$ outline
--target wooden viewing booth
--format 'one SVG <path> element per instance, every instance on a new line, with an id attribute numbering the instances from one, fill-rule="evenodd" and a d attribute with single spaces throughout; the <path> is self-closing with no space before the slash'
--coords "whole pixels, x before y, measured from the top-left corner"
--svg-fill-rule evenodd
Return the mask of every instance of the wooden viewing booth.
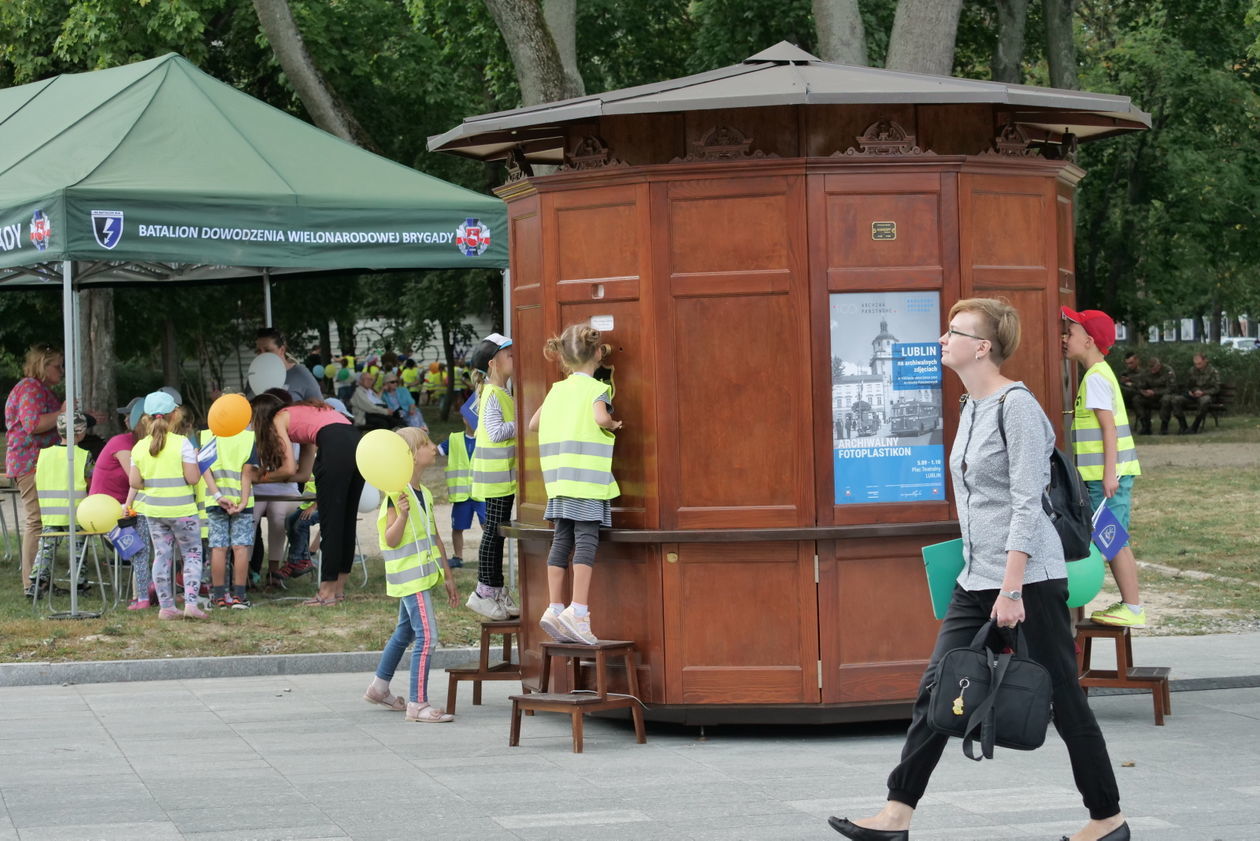
<path id="1" fill-rule="evenodd" d="M 641 655 L 637 681 L 652 718 L 689 722 L 860 720 L 903 715 L 931 651 L 935 632 L 919 549 L 958 536 L 945 459 L 956 425 L 959 385 L 932 353 L 952 301 L 969 296 L 1005 296 L 1022 312 L 1024 343 L 1004 371 L 1028 384 L 1053 420 L 1060 417 L 1070 383 L 1060 354 L 1058 306 L 1074 303 L 1073 202 L 1081 170 L 1072 162 L 1077 142 L 1148 128 L 1150 118 L 1121 97 L 827 64 L 785 42 L 736 65 L 678 80 L 477 117 L 430 141 L 430 148 L 507 163 L 507 182 L 496 192 L 509 203 L 510 299 L 518 419 L 529 419 L 561 371 L 542 357 L 542 343 L 569 323 L 592 321 L 614 346 L 615 414 L 624 421 L 613 466 L 622 492 L 600 546 L 591 598 L 595 632 L 602 638 L 635 640 Z M 520 474 L 516 521 L 505 531 L 520 540 L 525 680 L 536 678 L 550 534 L 535 434 L 524 433 L 518 447 Z M 534 176 L 542 163 L 560 169 Z"/>

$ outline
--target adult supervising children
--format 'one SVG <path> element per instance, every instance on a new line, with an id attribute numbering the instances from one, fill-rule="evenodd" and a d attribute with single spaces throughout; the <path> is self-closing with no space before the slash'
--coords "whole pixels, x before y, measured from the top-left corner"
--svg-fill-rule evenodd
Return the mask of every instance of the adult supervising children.
<path id="1" fill-rule="evenodd" d="M 355 462 L 355 453 L 361 434 L 345 416 L 322 401 L 304 401 L 288 405 L 271 393 L 253 399 L 253 427 L 256 437 L 260 469 L 264 472 L 259 481 L 291 481 L 302 484 L 313 475 L 316 481 L 316 497 L 321 519 L 321 580 L 317 595 L 302 604 L 317 607 L 333 605 L 343 600 L 345 584 L 353 567 L 358 504 L 363 488 L 364 480 Z M 299 444 L 298 458 L 294 457 L 292 444 Z"/>
<path id="2" fill-rule="evenodd" d="M 949 459 L 965 561 L 919 688 L 900 762 L 888 778 L 888 800 L 877 815 L 855 821 L 834 817 L 828 822 L 838 833 L 856 841 L 907 841 L 913 816 L 949 739 L 927 726 L 927 710 L 941 657 L 952 649 L 966 647 L 987 621 L 1009 630 L 1022 622 L 1026 651 L 1019 652 L 1044 666 L 1051 675 L 1055 726 L 1066 746 L 1074 779 L 1091 818 L 1069 841 L 1128 841 L 1130 834 L 1119 806 L 1119 792 L 1103 736 L 1078 681 L 1072 616 L 1067 606 L 1066 564 L 1059 536 L 1040 502 L 1050 478 L 1049 458 L 1055 443 L 1054 429 L 1031 393 L 1021 384 L 1003 376 L 999 367 L 1019 348 L 1020 326 L 1017 312 L 1005 301 L 969 298 L 952 306 L 946 332 L 941 338 L 941 363 L 958 374 L 968 394 Z M 1029 797 L 1035 797 L 1037 782 L 1028 780 Z M 1006 443 L 997 425 L 1001 408 Z"/>
<path id="3" fill-rule="evenodd" d="M 1084 369 L 1075 402 L 1072 429 L 1073 448 L 1079 472 L 1088 489 L 1094 510 L 1104 504 L 1128 532 L 1134 477 L 1141 473 L 1135 445 L 1119 383 L 1105 357 L 1115 341 L 1115 323 L 1106 313 L 1096 310 L 1075 311 L 1062 306 L 1064 354 Z M 1141 602 L 1136 560 L 1127 542 L 1109 563 L 1122 597 L 1120 601 L 1091 615 L 1092 621 L 1113 626 L 1146 627 L 1146 614 Z"/>
<path id="4" fill-rule="evenodd" d="M 599 640 L 592 631 L 589 594 L 601 526 L 611 527 L 611 502 L 620 492 L 611 470 L 615 434 L 624 424 L 612 418 L 610 387 L 592 376 L 609 352 L 598 331 L 586 325 L 572 325 L 546 343 L 544 353 L 549 360 L 559 361 L 570 376 L 554 385 L 528 425 L 538 432 L 540 463 L 548 499 L 544 517 L 555 524 L 553 540 L 547 563 L 549 604 L 539 621 L 540 627 L 558 642 L 576 641 L 594 645 Z M 570 603 L 566 608 L 563 602 L 570 555 L 574 564 Z"/>
<path id="5" fill-rule="evenodd" d="M 519 608 L 504 585 L 503 563 L 504 539 L 498 527 L 510 519 L 516 488 L 516 425 L 515 402 L 506 387 L 513 371 L 510 339 L 496 333 L 483 340 L 474 351 L 472 363 L 478 396 L 478 422 L 476 430 L 476 443 L 472 458 L 472 498 L 486 503 L 486 519 L 478 559 L 478 583 L 466 602 L 470 609 L 492 620 L 500 620 L 519 615 Z"/>

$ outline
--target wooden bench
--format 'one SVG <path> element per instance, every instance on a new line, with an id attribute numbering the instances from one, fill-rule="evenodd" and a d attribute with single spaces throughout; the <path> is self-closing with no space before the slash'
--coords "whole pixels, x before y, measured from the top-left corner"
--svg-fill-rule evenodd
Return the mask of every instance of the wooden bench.
<path id="1" fill-rule="evenodd" d="M 606 640 L 593 644 L 545 642 L 541 644 L 543 660 L 538 692 L 512 696 L 512 715 L 509 746 L 519 746 L 521 719 L 522 713 L 536 711 L 567 713 L 570 717 L 574 754 L 583 752 L 583 714 L 629 707 L 634 725 L 637 744 L 646 743 L 642 704 L 637 697 L 639 692 L 634 662 L 635 642 Z M 568 661 L 573 689 L 570 693 L 553 693 L 548 691 L 550 684 L 551 662 L 555 656 Z M 623 661 L 627 673 L 628 694 L 608 693 L 607 660 L 620 657 Z M 595 665 L 595 691 L 581 689 L 581 661 L 592 659 Z"/>
<path id="2" fill-rule="evenodd" d="M 1208 408 L 1208 412 L 1213 419 L 1218 429 L 1221 416 L 1226 414 L 1230 405 L 1234 402 L 1235 396 L 1235 386 L 1228 384 L 1222 384 L 1217 394 Z"/>
<path id="3" fill-rule="evenodd" d="M 521 646 L 520 619 L 482 621 L 481 626 L 479 661 L 446 668 L 448 678 L 448 693 L 445 711 L 449 713 L 455 713 L 459 681 L 471 681 L 473 685 L 473 705 L 482 705 L 482 681 L 521 680 Z M 490 662 L 490 642 L 493 635 L 502 635 L 502 661 Z M 511 654 L 513 637 L 517 644 L 517 662 L 513 664 Z"/>
<path id="4" fill-rule="evenodd" d="M 1170 668 L 1161 666 L 1138 667 L 1133 665 L 1131 629 L 1124 627 L 1116 627 L 1084 620 L 1076 624 L 1077 660 L 1080 683 L 1087 693 L 1091 687 L 1106 688 L 1132 688 L 1151 691 L 1153 697 L 1154 717 L 1156 726 L 1164 726 L 1164 716 L 1172 714 L 1169 682 Z M 1093 639 L 1110 639 L 1115 642 L 1117 669 L 1095 669 L 1091 664 Z"/>

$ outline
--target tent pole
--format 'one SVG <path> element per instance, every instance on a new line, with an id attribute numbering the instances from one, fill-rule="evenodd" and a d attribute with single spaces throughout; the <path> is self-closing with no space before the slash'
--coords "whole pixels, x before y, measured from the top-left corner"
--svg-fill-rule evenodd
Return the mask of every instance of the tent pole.
<path id="1" fill-rule="evenodd" d="M 272 313 L 271 294 L 270 273 L 269 268 L 263 268 L 263 289 L 264 311 L 264 327 L 273 327 Z"/>
<path id="2" fill-rule="evenodd" d="M 67 432 L 69 436 L 67 448 L 68 532 L 68 551 L 70 558 L 70 579 L 69 586 L 71 602 L 69 618 L 78 618 L 78 554 L 76 550 L 76 522 L 75 473 L 76 469 L 74 424 L 72 420 L 76 411 L 77 395 L 76 383 L 79 365 L 77 342 L 77 318 L 75 295 L 73 283 L 74 263 L 68 260 L 63 262 L 63 321 L 65 405 L 65 412 L 68 416 Z"/>

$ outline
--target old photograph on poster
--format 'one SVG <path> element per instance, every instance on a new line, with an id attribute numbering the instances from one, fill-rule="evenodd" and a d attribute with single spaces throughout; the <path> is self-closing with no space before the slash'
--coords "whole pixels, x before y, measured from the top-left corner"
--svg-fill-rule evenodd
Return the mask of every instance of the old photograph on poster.
<path id="1" fill-rule="evenodd" d="M 837 293 L 830 296 L 832 412 L 836 504 L 942 501 L 945 490 L 941 374 L 938 338 L 941 330 L 939 294 L 920 292 L 889 292 L 885 293 Z"/>

